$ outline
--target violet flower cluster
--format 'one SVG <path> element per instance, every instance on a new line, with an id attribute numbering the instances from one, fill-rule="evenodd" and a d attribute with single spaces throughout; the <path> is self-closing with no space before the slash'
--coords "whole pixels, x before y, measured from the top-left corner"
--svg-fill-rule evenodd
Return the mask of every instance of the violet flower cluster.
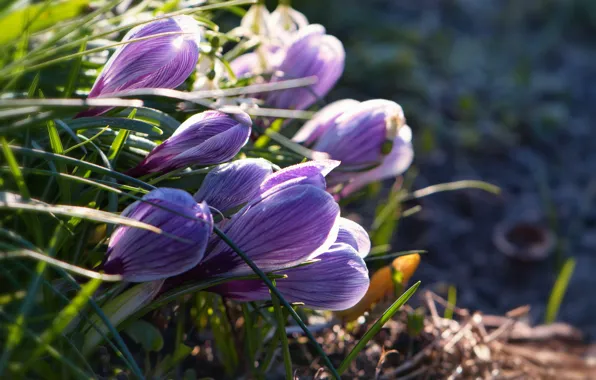
<path id="1" fill-rule="evenodd" d="M 363 297 L 369 285 L 368 271 L 363 259 L 370 251 L 370 240 L 365 230 L 356 223 L 341 217 L 339 206 L 326 189 L 325 175 L 338 165 L 337 161 L 313 161 L 294 165 L 273 173 L 271 164 L 262 159 L 243 159 L 219 167 L 211 171 L 194 197 L 182 190 L 161 188 L 151 192 L 124 210 L 123 215 L 161 228 L 163 235 L 122 225 L 112 234 L 103 268 L 106 273 L 123 275 L 124 280 L 134 282 L 161 280 L 165 278 L 164 289 L 170 289 L 184 284 L 226 278 L 232 280 L 207 290 L 241 301 L 270 299 L 268 288 L 259 280 L 233 280 L 234 277 L 250 275 L 253 271 L 225 242 L 212 232 L 214 222 L 209 208 L 217 206 L 222 213 L 238 210 L 215 224 L 264 272 L 285 274 L 288 278 L 278 279 L 277 286 L 287 301 L 300 302 L 311 308 L 339 310 L 351 307 Z"/>
<path id="2" fill-rule="evenodd" d="M 118 227 L 111 236 L 102 269 L 107 273 L 120 275 L 128 282 L 163 281 L 163 291 L 189 283 L 223 279 L 228 281 L 207 290 L 241 301 L 268 300 L 270 296 L 267 286 L 260 280 L 237 280 L 254 272 L 234 250 L 213 231 L 218 228 L 231 240 L 264 272 L 287 275 L 276 282 L 279 290 L 289 302 L 302 302 L 310 308 L 341 310 L 353 306 L 364 296 L 369 284 L 368 270 L 363 259 L 370 251 L 371 245 L 367 232 L 357 223 L 341 217 L 337 200 L 372 182 L 401 175 L 413 160 L 412 133 L 406 123 L 402 108 L 394 101 L 378 99 L 361 102 L 347 99 L 332 103 L 318 111 L 294 136 L 293 141 L 326 154 L 332 158 L 305 162 L 274 171 L 276 166 L 263 159 L 234 159 L 249 140 L 253 122 L 249 115 L 237 108 L 205 111 L 192 116 L 126 174 L 135 177 L 168 173 L 194 166 L 212 166 L 194 196 L 181 189 L 157 188 L 123 210 L 124 216 L 155 226 L 161 233 L 125 226 Z M 309 25 L 304 15 L 283 4 L 271 15 L 261 3 L 250 8 L 240 28 L 263 38 L 265 42 L 257 51 L 240 56 L 231 65 L 237 76 L 274 73 L 268 81 L 314 77 L 318 80 L 311 87 L 280 90 L 257 95 L 270 107 L 302 110 L 311 106 L 330 91 L 343 73 L 345 53 L 341 42 L 319 25 Z M 177 16 L 137 26 L 124 37 L 125 44 L 114 53 L 95 82 L 89 97 L 103 97 L 143 88 L 175 88 L 184 82 L 195 69 L 199 56 L 200 27 L 191 16 Z M 77 116 L 95 116 L 110 110 L 102 108 L 85 111 Z"/>

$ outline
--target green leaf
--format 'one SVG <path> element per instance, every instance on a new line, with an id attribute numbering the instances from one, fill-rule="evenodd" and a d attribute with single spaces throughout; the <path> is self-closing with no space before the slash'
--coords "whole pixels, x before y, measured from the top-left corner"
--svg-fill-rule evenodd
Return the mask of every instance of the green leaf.
<path id="1" fill-rule="evenodd" d="M 381 329 L 386 322 L 393 317 L 393 316 L 411 297 L 415 293 L 421 282 L 419 281 L 412 286 L 393 303 L 363 336 L 337 369 L 338 373 L 342 374 L 347 369 L 349 365 L 365 347 L 369 340 L 373 338 Z"/>
<path id="2" fill-rule="evenodd" d="M 125 118 L 103 117 L 93 117 L 91 118 L 81 118 L 68 121 L 65 122 L 71 129 L 75 131 L 93 128 L 102 128 L 108 125 L 113 129 L 118 129 L 127 130 L 139 133 L 143 133 L 152 136 L 161 136 L 164 132 L 156 126 L 140 120 Z"/>
<path id="3" fill-rule="evenodd" d="M 145 351 L 150 351 L 159 352 L 163 348 L 164 340 L 160 331 L 152 324 L 143 320 L 134 321 L 124 329 L 124 332 L 136 342 L 142 346 Z"/>
<path id="4" fill-rule="evenodd" d="M 0 24 L 2 27 L 2 33 L 0 33 L 0 45 L 5 44 L 20 37 L 26 29 L 30 32 L 35 32 L 51 26 L 57 25 L 62 21 L 75 17 L 85 10 L 90 0 L 68 0 L 55 2 L 49 6 L 42 4 L 35 4 L 13 11 L 0 19 Z"/>
<path id="5" fill-rule="evenodd" d="M 557 318 L 559 310 L 570 280 L 573 274 L 575 268 L 576 262 L 574 258 L 570 257 L 565 262 L 556 280 L 550 295 L 547 306 L 545 318 L 545 323 L 548 324 L 553 323 Z"/>
<path id="6" fill-rule="evenodd" d="M 292 380 L 293 378 L 292 363 L 287 335 L 285 329 L 285 321 L 279 298 L 273 294 L 271 294 L 274 310 L 277 321 L 277 331 L 281 342 L 286 380 Z M 275 281 L 275 280 L 271 282 L 275 285 Z"/>
<path id="7" fill-rule="evenodd" d="M 40 338 L 41 344 L 36 348 L 28 362 L 28 364 L 35 360 L 45 352 L 45 348 L 53 342 L 55 338 L 60 335 L 73 319 L 79 315 L 102 282 L 100 279 L 92 279 L 83 286 L 73 300 L 64 308 L 61 311 L 55 319 L 50 327 L 43 332 Z"/>

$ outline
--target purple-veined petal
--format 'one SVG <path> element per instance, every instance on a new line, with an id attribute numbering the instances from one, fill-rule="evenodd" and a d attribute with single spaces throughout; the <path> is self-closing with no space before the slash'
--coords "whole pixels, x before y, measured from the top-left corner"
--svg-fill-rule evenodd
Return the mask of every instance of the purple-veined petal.
<path id="1" fill-rule="evenodd" d="M 391 142 L 394 138 L 397 130 L 404 122 L 403 110 L 396 102 L 380 99 L 376 99 L 360 103 L 347 112 L 343 113 L 336 121 L 334 126 L 326 130 L 313 146 L 314 150 L 326 152 L 334 159 L 342 161 L 343 167 L 356 167 L 369 166 L 380 163 L 383 157 L 383 147 L 386 142 Z"/>
<path id="2" fill-rule="evenodd" d="M 325 160 L 310 161 L 290 166 L 276 172 L 268 176 L 262 183 L 260 192 L 264 193 L 272 189 L 281 185 L 292 186 L 299 184 L 307 184 L 316 186 L 324 190 L 326 186 L 324 177 L 336 167 L 341 163 L 341 162 L 327 159 Z"/>
<path id="3" fill-rule="evenodd" d="M 260 186 L 264 179 L 272 173 L 272 167 L 271 163 L 263 159 L 249 158 L 236 161 L 216 167 L 208 173 L 196 194 L 194 195 L 194 199 L 199 202 L 204 201 L 213 207 L 224 213 L 227 211 L 234 209 L 248 202 L 254 198 L 259 194 Z"/>
<path id="4" fill-rule="evenodd" d="M 412 163 L 414 156 L 414 150 L 411 142 L 412 134 L 410 127 L 406 125 L 399 128 L 398 135 L 394 140 L 391 152 L 384 158 L 382 163 L 377 167 L 361 173 L 352 173 L 351 179 L 343 188 L 339 194 L 344 197 L 350 194 L 368 184 L 377 181 L 398 176 L 405 172 Z"/>
<path id="5" fill-rule="evenodd" d="M 201 33 L 199 25 L 192 17 L 183 15 L 156 21 L 138 26 L 132 29 L 125 35 L 123 42 L 135 39 L 166 33 L 170 34 L 122 45 L 111 57 L 98 77 L 89 94 L 89 98 L 109 96 L 114 93 L 128 90 L 146 88 L 175 88 L 185 81 L 194 69 L 199 57 L 199 45 Z M 108 111 L 110 107 L 98 107 L 79 113 L 77 117 L 98 115 Z"/>
<path id="6" fill-rule="evenodd" d="M 347 244 L 339 243 L 333 245 L 329 250 L 318 257 L 319 261 L 303 266 L 288 269 L 279 272 L 287 275 L 287 278 L 276 280 L 276 286 L 282 294 L 284 298 L 290 302 L 303 302 L 308 308 L 330 310 L 342 310 L 352 307 L 362 298 L 368 289 L 369 283 L 368 271 L 365 263 L 355 250 Z M 209 290 L 240 301 L 270 300 L 269 290 L 261 280 L 242 280 L 228 282 L 210 289 Z"/>
<path id="7" fill-rule="evenodd" d="M 339 227 L 339 207 L 328 193 L 314 186 L 305 185 L 291 187 L 272 193 L 246 206 L 225 223 L 223 230 L 230 239 L 249 256 L 260 269 L 266 272 L 282 269 L 298 264 L 308 259 L 313 258 L 326 251 L 336 239 Z M 196 275 L 200 278 L 212 276 L 231 276 L 252 273 L 252 271 L 236 253 L 221 239 L 214 237 L 210 243 L 207 256 L 197 268 Z"/>
<path id="8" fill-rule="evenodd" d="M 334 126 L 337 119 L 349 110 L 355 107 L 359 102 L 352 99 L 344 99 L 329 104 L 320 110 L 307 122 L 303 126 L 295 135 L 292 140 L 299 143 L 303 143 L 310 146 L 315 141 L 328 130 Z"/>
<path id="9" fill-rule="evenodd" d="M 193 116 L 180 125 L 173 135 L 151 151 L 145 159 L 134 168 L 126 173 L 132 176 L 141 176 L 149 173 L 166 172 L 186 167 L 192 165 L 211 165 L 226 162 L 233 158 L 247 142 L 251 132 L 251 119 L 247 114 L 241 111 L 234 111 L 234 113 L 226 113 L 219 111 L 207 111 Z"/>
<path id="10" fill-rule="evenodd" d="M 109 274 L 121 274 L 125 281 L 138 282 L 158 280 L 177 275 L 197 265 L 204 255 L 207 244 L 213 228 L 213 220 L 207 205 L 195 202 L 191 195 L 181 190 L 175 189 L 161 188 L 153 191 L 143 197 L 144 202 L 136 202 L 125 210 L 125 216 L 153 225 L 161 229 L 166 233 L 184 240 L 177 240 L 169 236 L 126 226 L 119 226 L 111 236 L 107 252 L 107 258 L 103 266 L 104 271 Z"/>
<path id="11" fill-rule="evenodd" d="M 356 250 L 358 254 L 361 258 L 365 258 L 369 254 L 371 247 L 371 242 L 368 234 L 364 228 L 359 224 L 349 219 L 341 217 L 340 220 L 338 236 L 336 242 L 337 243 L 344 243 L 349 245 Z"/>
<path id="12" fill-rule="evenodd" d="M 317 76 L 318 82 L 308 88 L 297 88 L 273 91 L 265 94 L 265 103 L 274 108 L 293 109 L 306 109 L 328 93 L 335 84 L 343 72 L 345 61 L 345 52 L 343 46 L 339 40 L 333 36 L 324 34 L 325 30 L 321 25 L 312 24 L 306 27 L 298 33 L 296 38 L 287 49 L 284 59 L 276 69 L 284 74 L 281 80 L 305 78 L 311 76 Z"/>

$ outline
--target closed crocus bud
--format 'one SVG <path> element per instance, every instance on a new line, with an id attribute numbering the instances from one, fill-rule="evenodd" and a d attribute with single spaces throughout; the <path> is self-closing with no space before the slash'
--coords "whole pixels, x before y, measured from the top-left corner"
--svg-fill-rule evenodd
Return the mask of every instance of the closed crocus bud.
<path id="1" fill-rule="evenodd" d="M 140 41 L 123 45 L 111 56 L 89 93 L 88 98 L 108 97 L 112 94 L 134 89 L 157 88 L 174 88 L 182 84 L 193 71 L 198 60 L 199 54 L 199 45 L 201 33 L 199 25 L 192 17 L 183 15 L 156 21 L 138 26 L 132 29 L 124 36 L 123 43 L 134 39 L 147 38 Z M 77 117 L 94 116 L 107 112 L 110 108 L 99 107 L 78 113 Z M 158 34 L 162 36 L 149 38 Z"/>
<path id="2" fill-rule="evenodd" d="M 319 261 L 306 265 L 279 271 L 288 277 L 276 280 L 276 286 L 286 300 L 290 302 L 302 302 L 306 307 L 325 310 L 343 310 L 351 307 L 358 303 L 366 293 L 369 285 L 368 271 L 365 263 L 353 247 L 344 243 L 337 243 L 330 246 L 329 250 L 317 257 Z M 210 289 L 209 290 L 233 299 L 244 301 L 270 300 L 269 288 L 260 280 L 240 280 L 228 282 Z"/>
<path id="3" fill-rule="evenodd" d="M 339 227 L 339 207 L 330 195 L 320 188 L 310 185 L 287 187 L 278 191 L 272 191 L 251 202 L 230 219 L 221 227 L 224 233 L 265 273 L 291 267 L 324 253 L 336 240 Z M 196 268 L 173 279 L 169 285 L 190 280 L 205 279 L 222 276 L 239 276 L 253 273 L 250 267 L 219 237 L 213 237 L 209 244 L 206 256 Z"/>
<path id="4" fill-rule="evenodd" d="M 265 178 L 272 173 L 272 167 L 271 163 L 263 159 L 258 159 L 250 158 L 236 161 L 217 167 L 209 172 L 202 183 L 200 188 L 193 198 L 199 202 L 203 201 L 207 202 L 210 206 L 224 213 L 237 208 L 247 203 L 253 199 L 259 194 L 261 184 Z"/>
<path id="5" fill-rule="evenodd" d="M 343 99 L 329 104 L 320 110 L 307 122 L 303 126 L 295 135 L 292 140 L 306 145 L 310 145 L 320 137 L 327 131 L 335 126 L 337 119 L 347 112 L 354 108 L 359 102 L 352 99 Z"/>
<path id="6" fill-rule="evenodd" d="M 307 88 L 295 88 L 268 92 L 263 95 L 266 105 L 276 108 L 304 110 L 315 103 L 317 99 L 325 96 L 335 84 L 343 72 L 345 60 L 345 53 L 342 43 L 333 36 L 325 34 L 325 29 L 321 25 L 311 24 L 299 31 L 292 43 L 288 46 L 284 58 L 276 69 L 284 75 L 273 80 L 283 80 L 304 78 L 312 76 L 317 77 L 317 83 Z"/>
<path id="7" fill-rule="evenodd" d="M 132 176 L 140 176 L 151 173 L 166 172 L 194 165 L 213 165 L 228 161 L 234 157 L 247 142 L 250 134 L 252 124 L 249 115 L 242 111 L 235 109 L 224 112 L 218 111 L 207 111 L 194 115 L 179 126 L 172 136 L 152 150 L 142 162 L 136 167 L 126 173 Z"/>
<path id="8" fill-rule="evenodd" d="M 204 203 L 198 204 L 189 193 L 177 189 L 160 188 L 147 194 L 139 201 L 132 204 L 123 211 L 122 215 L 160 228 L 165 233 L 161 234 L 128 226 L 119 226 L 111 236 L 103 269 L 108 274 L 120 274 L 125 281 L 134 282 L 154 281 L 177 275 L 190 269 L 198 264 L 203 257 L 213 228 L 213 221 L 208 206 Z"/>
<path id="9" fill-rule="evenodd" d="M 341 190 L 339 194 L 342 197 L 347 196 L 357 190 L 370 183 L 389 178 L 393 178 L 404 173 L 410 166 L 414 157 L 414 152 L 411 140 L 412 138 L 412 132 L 409 126 L 405 125 L 399 128 L 397 136 L 394 138 L 391 151 L 388 155 L 383 158 L 381 165 L 367 171 L 357 173 L 353 173 L 347 178 L 339 176 L 333 180 L 345 181 L 346 185 Z"/>
<path id="10" fill-rule="evenodd" d="M 397 103 L 386 100 L 378 99 L 363 102 L 355 106 L 349 111 L 344 113 L 336 120 L 334 125 L 325 131 L 312 147 L 315 150 L 328 153 L 333 159 L 342 161 L 342 168 L 358 170 L 380 164 L 384 155 L 388 154 L 397 131 L 404 123 L 404 117 L 402 109 Z"/>

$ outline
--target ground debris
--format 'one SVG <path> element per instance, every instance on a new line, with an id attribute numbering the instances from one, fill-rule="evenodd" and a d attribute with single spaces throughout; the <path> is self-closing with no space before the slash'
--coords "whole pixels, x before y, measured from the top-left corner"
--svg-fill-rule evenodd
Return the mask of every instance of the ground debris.
<path id="1" fill-rule="evenodd" d="M 424 293 L 425 307 L 424 327 L 417 337 L 407 333 L 407 316 L 414 311 L 407 307 L 386 325 L 354 362 L 343 377 L 358 379 L 571 379 L 596 379 L 596 346 L 583 344 L 583 334 L 572 326 L 562 323 L 532 326 L 524 321 L 530 307 L 524 306 L 513 310 L 503 316 L 487 315 L 455 307 L 453 319 L 444 318 L 438 311 L 448 306 L 447 301 L 430 291 Z M 318 334 L 319 340 L 334 361 L 341 361 L 375 320 L 371 320 L 349 331 L 338 323 L 332 326 L 328 323 Z M 310 368 L 301 371 L 303 375 L 317 373 L 315 378 L 327 378 L 328 374 L 320 368 L 321 363 L 311 361 Z"/>

